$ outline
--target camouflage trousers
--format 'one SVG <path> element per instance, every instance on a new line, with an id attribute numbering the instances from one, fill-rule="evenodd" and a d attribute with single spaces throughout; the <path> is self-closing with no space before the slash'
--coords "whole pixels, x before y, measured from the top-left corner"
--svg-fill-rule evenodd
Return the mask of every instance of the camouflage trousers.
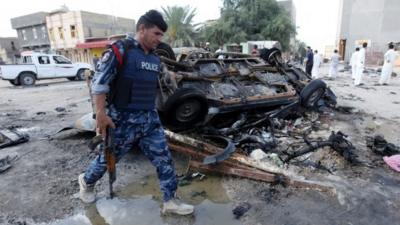
<path id="1" fill-rule="evenodd" d="M 175 170 L 171 156 L 165 137 L 163 128 L 160 122 L 157 110 L 128 112 L 119 112 L 115 110 L 110 110 L 110 115 L 116 126 L 114 139 L 116 148 L 115 157 L 116 155 L 117 162 L 127 153 L 132 149 L 134 145 L 138 145 L 145 155 L 151 162 L 156 167 L 158 176 L 160 183 L 160 188 L 163 194 L 163 200 L 166 201 L 174 197 L 177 187 L 177 180 Z M 105 174 L 106 170 L 106 161 L 104 155 L 104 151 L 100 151 L 103 152 L 97 156 L 91 163 L 87 169 L 84 177 L 85 181 L 88 185 L 93 184 Z"/>

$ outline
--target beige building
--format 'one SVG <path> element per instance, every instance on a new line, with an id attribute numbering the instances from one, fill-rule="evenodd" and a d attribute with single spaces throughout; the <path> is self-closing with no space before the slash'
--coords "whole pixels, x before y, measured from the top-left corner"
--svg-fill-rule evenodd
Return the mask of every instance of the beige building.
<path id="1" fill-rule="evenodd" d="M 46 18 L 46 23 L 48 31 L 51 48 L 58 53 L 64 55 L 69 58 L 74 62 L 83 62 L 92 63 L 95 54 L 99 57 L 106 46 L 111 41 L 104 41 L 110 36 L 118 34 L 124 34 L 133 33 L 135 30 L 135 21 L 131 19 L 116 17 L 109 15 L 100 14 L 83 11 L 70 11 L 67 9 L 62 9 L 50 13 Z"/>

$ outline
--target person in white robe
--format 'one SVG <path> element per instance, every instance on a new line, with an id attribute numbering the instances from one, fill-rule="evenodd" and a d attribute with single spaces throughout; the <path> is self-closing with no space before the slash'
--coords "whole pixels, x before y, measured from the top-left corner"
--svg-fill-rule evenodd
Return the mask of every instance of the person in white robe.
<path id="1" fill-rule="evenodd" d="M 331 79 L 335 79 L 337 77 L 338 73 L 338 69 L 340 57 L 337 50 L 335 49 L 333 54 L 332 55 L 330 61 L 331 59 L 330 65 L 329 76 Z"/>
<path id="2" fill-rule="evenodd" d="M 313 62 L 313 66 L 311 72 L 312 78 L 314 79 L 318 79 L 319 77 L 319 69 L 322 61 L 322 57 L 319 55 L 317 50 L 314 51 Z"/>
<path id="3" fill-rule="evenodd" d="M 353 80 L 355 79 L 356 71 L 356 61 L 358 56 L 357 55 L 359 52 L 360 48 L 358 46 L 353 53 L 350 60 L 351 72 L 351 76 Z"/>
<path id="4" fill-rule="evenodd" d="M 393 71 L 394 64 L 398 55 L 397 54 L 394 50 L 394 46 L 393 43 L 390 43 L 389 46 L 389 50 L 385 53 L 384 58 L 384 62 L 379 82 L 380 85 L 388 85 L 390 80 L 391 75 Z"/>
<path id="5" fill-rule="evenodd" d="M 366 49 L 368 44 L 365 41 L 362 45 L 362 47 L 357 55 L 356 62 L 356 75 L 354 81 L 354 85 L 357 86 L 363 85 L 362 81 L 362 77 L 365 66 L 365 59 Z"/>

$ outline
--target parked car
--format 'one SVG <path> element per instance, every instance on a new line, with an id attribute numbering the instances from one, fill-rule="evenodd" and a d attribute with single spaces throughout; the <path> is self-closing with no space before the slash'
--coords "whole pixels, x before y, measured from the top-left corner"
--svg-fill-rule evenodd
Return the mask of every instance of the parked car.
<path id="1" fill-rule="evenodd" d="M 34 53 L 29 53 L 25 54 L 22 54 L 22 64 L 2 65 L 0 67 L 0 78 L 4 80 L 8 80 L 11 84 L 16 85 L 25 85 L 27 86 L 35 84 L 36 80 L 47 79 L 62 78 L 66 78 L 70 80 L 83 80 L 85 70 L 93 70 L 91 65 L 86 63 L 73 63 L 68 59 L 61 55 L 52 54 Z"/>

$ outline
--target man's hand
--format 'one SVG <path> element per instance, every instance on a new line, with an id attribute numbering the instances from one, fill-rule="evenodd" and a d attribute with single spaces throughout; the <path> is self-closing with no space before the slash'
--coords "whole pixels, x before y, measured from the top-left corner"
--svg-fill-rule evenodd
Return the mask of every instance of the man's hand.
<path id="1" fill-rule="evenodd" d="M 102 136 L 103 140 L 106 138 L 106 131 L 108 126 L 113 127 L 111 128 L 115 129 L 115 125 L 112 120 L 106 113 L 105 109 L 106 99 L 106 95 L 104 94 L 100 94 L 98 95 L 94 95 L 94 97 L 96 105 L 96 132 Z"/>
<path id="2" fill-rule="evenodd" d="M 96 132 L 101 135 L 104 140 L 106 137 L 107 127 L 109 126 L 115 129 L 115 125 L 110 117 L 104 112 L 99 112 L 101 113 L 96 114 Z"/>

